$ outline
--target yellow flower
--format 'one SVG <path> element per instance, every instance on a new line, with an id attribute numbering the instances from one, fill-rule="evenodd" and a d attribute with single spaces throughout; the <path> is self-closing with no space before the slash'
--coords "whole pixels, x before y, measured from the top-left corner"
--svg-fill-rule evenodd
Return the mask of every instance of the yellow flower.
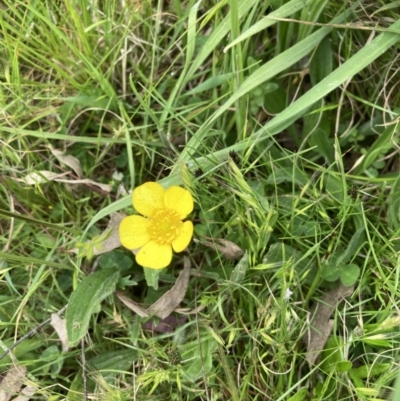
<path id="1" fill-rule="evenodd" d="M 131 250 L 140 249 L 136 256 L 137 263 L 146 268 L 161 269 L 169 265 L 172 259 L 172 249 L 176 252 L 182 252 L 189 244 L 193 235 L 193 225 L 191 221 L 182 222 L 193 209 L 193 199 L 190 192 L 178 186 L 173 186 L 165 190 L 160 184 L 153 182 L 148 182 L 136 188 L 133 192 L 132 199 L 134 208 L 145 217 L 137 215 L 125 217 L 121 222 L 119 228 L 119 235 L 122 245 Z"/>

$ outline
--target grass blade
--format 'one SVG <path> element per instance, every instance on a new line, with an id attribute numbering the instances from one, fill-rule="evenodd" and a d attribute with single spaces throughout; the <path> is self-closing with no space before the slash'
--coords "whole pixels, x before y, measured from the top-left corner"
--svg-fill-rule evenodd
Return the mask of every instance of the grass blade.
<path id="1" fill-rule="evenodd" d="M 232 47 L 236 45 L 244 40 L 273 25 L 276 23 L 278 18 L 283 18 L 291 15 L 302 9 L 307 3 L 303 0 L 292 0 L 285 4 L 275 11 L 271 12 L 270 14 L 259 21 L 224 48 L 224 53 Z"/>

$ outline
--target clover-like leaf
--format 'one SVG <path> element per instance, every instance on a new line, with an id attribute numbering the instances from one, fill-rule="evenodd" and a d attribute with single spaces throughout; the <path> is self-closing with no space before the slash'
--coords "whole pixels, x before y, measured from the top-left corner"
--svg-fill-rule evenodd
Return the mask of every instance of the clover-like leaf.
<path id="1" fill-rule="evenodd" d="M 350 264 L 345 266 L 341 267 L 340 272 L 340 279 L 344 286 L 352 286 L 357 280 L 360 274 L 360 269 L 357 265 L 353 264 Z"/>

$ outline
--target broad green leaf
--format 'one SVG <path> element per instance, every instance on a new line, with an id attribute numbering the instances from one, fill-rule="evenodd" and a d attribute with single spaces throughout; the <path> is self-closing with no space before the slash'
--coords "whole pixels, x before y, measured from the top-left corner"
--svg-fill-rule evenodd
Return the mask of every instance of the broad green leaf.
<path id="1" fill-rule="evenodd" d="M 114 371 L 114 374 L 117 374 L 117 371 L 128 371 L 137 357 L 137 350 L 124 349 L 123 350 L 111 351 L 100 354 L 88 360 L 88 364 L 96 371 Z"/>
<path id="2" fill-rule="evenodd" d="M 326 190 L 336 201 L 341 203 L 344 202 L 345 193 L 345 189 L 343 187 L 343 183 L 341 179 L 335 174 L 332 174 L 332 173 L 328 171 L 324 179 L 324 185 Z"/>
<path id="3" fill-rule="evenodd" d="M 373 336 L 375 337 L 370 336 L 372 337 L 366 337 L 361 339 L 362 342 L 370 345 L 380 347 L 393 348 L 393 344 L 389 341 L 383 338 L 378 338 L 378 336 Z"/>
<path id="4" fill-rule="evenodd" d="M 367 151 L 358 165 L 354 170 L 353 174 L 356 175 L 361 174 L 376 161 L 377 158 L 387 153 L 394 148 L 398 140 L 395 135 L 397 128 L 397 124 L 392 124 L 385 129 L 383 133 L 381 133 L 373 144 L 368 147 Z"/>
<path id="5" fill-rule="evenodd" d="M 91 315 L 95 312 L 99 310 L 101 301 L 113 293 L 121 272 L 117 271 L 112 274 L 109 269 L 104 269 L 96 272 L 84 278 L 73 293 L 70 299 L 66 313 L 66 322 L 69 345 L 72 347 L 77 345 L 82 338 L 86 335 L 89 325 Z"/>
<path id="6" fill-rule="evenodd" d="M 343 338 L 339 336 L 330 336 L 327 341 L 321 355 L 322 368 L 329 373 L 335 371 L 337 363 L 343 361 L 343 349 L 344 347 Z"/>
<path id="7" fill-rule="evenodd" d="M 27 338 L 14 348 L 12 352 L 17 359 L 21 361 L 32 360 L 32 356 L 34 355 L 34 352 L 44 345 L 44 338 L 37 338 L 33 339 Z M 0 359 L 0 367 L 7 366 L 12 362 L 10 355 L 11 354 L 7 354 L 7 355 Z M 3 354 L 3 350 L 7 349 L 13 345 L 13 340 L 6 340 L 5 342 L 1 341 L 0 354 Z"/>
<path id="8" fill-rule="evenodd" d="M 129 269 L 133 266 L 133 262 L 132 258 L 125 253 L 119 250 L 113 250 L 102 255 L 99 262 L 100 266 L 104 269 L 114 269 L 125 270 Z"/>
<path id="9" fill-rule="evenodd" d="M 288 399 L 286 400 L 289 401 L 303 401 L 307 395 L 308 393 L 308 388 L 304 387 L 297 391 L 297 393 Z"/>
<path id="10" fill-rule="evenodd" d="M 365 230 L 366 229 L 362 228 L 358 230 L 357 230 L 352 237 L 345 251 L 339 253 L 341 254 L 337 255 L 336 266 L 339 266 L 347 264 L 357 253 L 361 247 L 364 243 L 365 239 Z"/>
<path id="11" fill-rule="evenodd" d="M 40 234 L 35 235 L 35 239 L 40 243 L 40 245 L 46 248 L 53 248 L 56 242 L 55 239 L 48 234 L 44 233 L 40 233 Z"/>
<path id="12" fill-rule="evenodd" d="M 374 363 L 370 365 L 364 365 L 357 368 L 352 368 L 350 373 L 352 377 L 353 376 L 363 379 L 381 374 L 387 371 L 391 368 L 392 365 L 388 363 Z"/>
<path id="13" fill-rule="evenodd" d="M 334 151 L 333 140 L 330 136 L 331 130 L 331 124 L 328 115 L 324 111 L 322 107 L 322 102 L 320 102 L 314 110 L 303 117 L 303 131 L 302 136 L 303 140 L 308 140 L 309 147 L 315 147 L 318 153 L 324 156 L 329 164 L 333 164 L 335 160 Z"/>
<path id="14" fill-rule="evenodd" d="M 111 351 L 102 353 L 92 358 L 87 361 L 90 371 L 96 373 L 93 375 L 88 375 L 87 390 L 93 392 L 100 381 L 97 379 L 104 380 L 105 378 L 104 384 L 116 377 L 122 372 L 129 371 L 137 357 L 137 351 L 133 350 L 125 349 L 123 350 Z M 72 382 L 69 387 L 69 391 L 66 399 L 69 401 L 82 401 L 82 394 L 84 390 L 84 386 L 82 373 L 82 369 L 79 369 L 76 373 Z M 106 387 L 102 388 L 104 392 L 111 387 Z M 100 373 L 104 379 L 99 377 Z"/>
<path id="15" fill-rule="evenodd" d="M 56 345 L 52 345 L 44 350 L 38 358 L 40 360 L 46 360 L 49 362 L 43 366 L 43 373 L 45 372 L 47 374 L 50 372 L 52 378 L 55 379 L 56 375 L 58 375 L 63 365 L 65 358 L 61 355 L 61 351 L 59 349 Z"/>
<path id="16" fill-rule="evenodd" d="M 393 185 L 390 192 L 388 199 L 388 221 L 389 225 L 394 231 L 398 230 L 400 221 L 400 175 L 399 175 Z"/>
<path id="17" fill-rule="evenodd" d="M 341 275 L 341 271 L 338 267 L 330 265 L 326 265 L 325 267 L 324 265 L 324 270 L 322 273 L 322 277 L 326 280 L 332 282 L 336 281 L 340 276 Z"/>
<path id="18" fill-rule="evenodd" d="M 249 260 L 248 255 L 246 252 L 237 264 L 232 272 L 230 277 L 231 281 L 239 283 L 243 282 L 244 279 L 247 271 L 249 268 Z"/>
<path id="19" fill-rule="evenodd" d="M 187 379 L 191 381 L 197 380 L 204 375 L 207 375 L 211 371 L 213 364 L 213 353 L 218 349 L 218 341 L 207 332 L 203 331 L 203 335 L 199 335 L 200 343 L 198 341 L 185 345 L 182 349 L 186 348 L 182 353 L 182 359 L 185 360 L 191 361 L 191 363 L 184 363 L 182 372 Z M 200 353 L 200 346 L 201 348 L 201 356 Z"/>
<path id="20" fill-rule="evenodd" d="M 341 267 L 340 272 L 340 279 L 344 286 L 352 286 L 357 280 L 360 274 L 360 269 L 357 265 L 353 264 L 352 264 Z"/>
<path id="21" fill-rule="evenodd" d="M 349 371 L 352 367 L 353 366 L 352 362 L 343 360 L 338 362 L 337 362 L 335 366 L 335 370 L 338 372 L 345 372 Z"/>
<path id="22" fill-rule="evenodd" d="M 158 281 L 161 270 L 158 269 L 144 268 L 143 269 L 147 285 L 154 288 L 154 290 L 158 290 L 158 286 L 159 282 Z"/>
<path id="23" fill-rule="evenodd" d="M 321 41 L 314 54 L 310 63 L 310 76 L 312 84 L 315 85 L 321 81 L 331 73 L 333 69 L 333 55 L 331 46 L 331 42 L 330 38 L 326 37 Z"/>

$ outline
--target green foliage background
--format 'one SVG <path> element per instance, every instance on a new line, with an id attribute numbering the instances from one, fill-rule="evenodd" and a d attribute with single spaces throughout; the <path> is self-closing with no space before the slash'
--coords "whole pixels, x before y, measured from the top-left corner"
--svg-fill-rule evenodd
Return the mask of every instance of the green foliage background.
<path id="1" fill-rule="evenodd" d="M 63 307 L 95 265 L 102 275 L 109 268 L 112 284 L 82 311 L 90 311 L 84 338 L 88 393 L 93 399 L 188 400 L 376 400 L 391 397 L 399 354 L 399 198 L 398 123 L 398 44 L 400 33 L 398 2 L 371 1 L 281 0 L 165 1 L 109 0 L 3 1 L 0 11 L 1 190 L 0 205 L 0 346 L 6 348 Z M 195 237 L 186 254 L 192 262 L 191 282 L 182 306 L 185 319 L 170 333 L 145 330 L 144 319 L 135 315 L 112 294 L 114 286 L 139 303 L 151 304 L 172 286 L 182 266 L 182 255 L 176 255 L 170 268 L 160 273 L 158 290 L 147 285 L 145 275 L 131 254 L 120 248 L 99 257 L 91 257 L 113 212 L 133 213 L 129 194 L 120 195 L 122 186 L 128 191 L 148 180 L 187 187 L 196 199 Z M 27 379 L 45 400 L 84 399 L 81 349 L 61 350 L 59 336 L 47 325 L 0 360 L 4 375 L 16 361 L 28 368 Z M 335 308 L 333 330 L 315 366 L 308 366 L 303 336 L 309 330 L 311 305 L 339 283 L 354 287 L 354 293 Z M 231 260 L 205 243 L 220 239 L 231 241 L 247 253 L 242 259 Z M 56 148 L 78 159 L 83 177 L 54 154 Z M 111 185 L 109 193 L 96 184 Z M 60 175 L 49 181 L 49 172 Z M 36 173 L 37 183 L 28 182 Z M 90 182 L 70 182 L 87 178 Z"/>

